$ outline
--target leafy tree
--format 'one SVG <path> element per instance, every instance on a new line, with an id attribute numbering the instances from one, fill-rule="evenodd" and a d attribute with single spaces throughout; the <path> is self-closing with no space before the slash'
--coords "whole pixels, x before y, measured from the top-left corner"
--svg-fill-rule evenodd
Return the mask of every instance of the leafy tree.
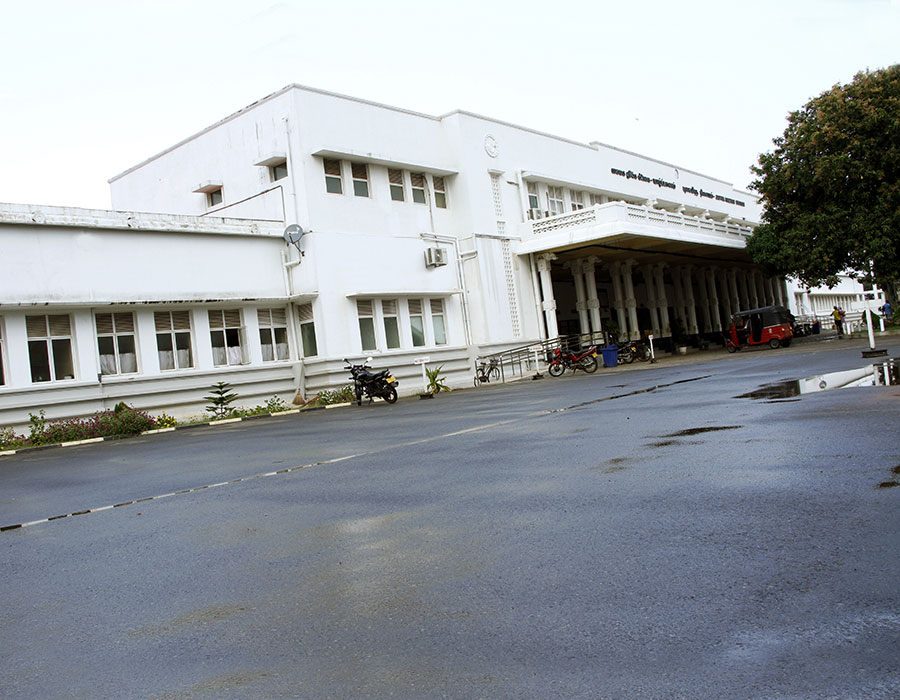
<path id="1" fill-rule="evenodd" d="M 858 73 L 849 85 L 838 84 L 790 114 L 784 135 L 773 140 L 775 151 L 759 155 L 759 165 L 752 170 L 758 177 L 750 186 L 761 194 L 765 209 L 762 223 L 748 241 L 749 255 L 769 273 L 797 277 L 806 285 L 834 284 L 839 273 L 872 274 L 883 286 L 896 278 L 900 267 L 900 64 L 885 69 Z"/>

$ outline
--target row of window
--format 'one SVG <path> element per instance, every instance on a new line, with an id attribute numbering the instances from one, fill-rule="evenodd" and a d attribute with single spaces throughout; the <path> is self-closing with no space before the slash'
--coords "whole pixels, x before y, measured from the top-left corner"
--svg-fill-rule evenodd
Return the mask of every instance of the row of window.
<path id="1" fill-rule="evenodd" d="M 27 315 L 25 319 L 31 382 L 36 383 L 75 378 L 72 325 L 69 314 Z M 101 375 L 133 374 L 139 371 L 134 317 L 133 312 L 95 313 L 97 348 Z M 154 318 L 157 353 L 160 371 L 187 369 L 195 366 L 194 344 L 190 311 L 155 311 Z M 248 362 L 248 340 L 241 309 L 208 310 L 210 341 L 214 366 L 240 365 Z M 259 345 L 263 362 L 289 360 L 287 321 L 285 308 L 257 308 Z M 303 357 L 311 357 L 318 354 L 311 304 L 299 306 L 298 315 Z M 0 385 L 5 384 L 3 337 L 0 333 Z"/>
<path id="2" fill-rule="evenodd" d="M 353 195 L 360 197 L 370 197 L 370 180 L 369 165 L 365 163 L 351 162 L 325 158 L 323 164 L 326 192 L 336 194 L 343 194 L 345 182 L 349 179 L 352 184 Z M 390 196 L 393 201 L 405 201 L 409 199 L 414 203 L 427 204 L 428 182 L 425 173 L 405 171 L 400 169 L 387 168 Z M 447 192 L 445 178 L 433 175 L 431 181 L 434 205 L 438 208 L 447 208 Z"/>
<path id="3" fill-rule="evenodd" d="M 275 160 L 267 161 L 265 165 L 267 169 L 269 181 L 274 182 L 286 178 L 288 174 L 288 168 L 286 159 L 280 158 Z M 211 185 L 201 190 L 205 193 L 207 202 L 207 207 L 212 208 L 221 205 L 224 201 L 224 187 Z"/>
<path id="4" fill-rule="evenodd" d="M 384 299 L 358 299 L 357 308 L 361 350 L 375 351 L 447 345 L 448 337 L 444 299 L 439 298 L 419 299 Z M 69 314 L 25 315 L 28 357 L 32 383 L 41 383 L 75 378 L 72 322 Z M 95 313 L 96 345 L 101 376 L 136 374 L 139 370 L 137 331 L 133 312 Z M 191 312 L 187 310 L 155 311 L 153 317 L 158 365 L 162 372 L 195 368 L 195 336 L 193 332 Z M 249 310 L 235 309 L 212 309 L 207 311 L 209 327 L 209 345 L 214 366 L 242 365 L 249 362 L 249 340 L 243 316 Z M 289 360 L 287 315 L 285 308 L 257 308 L 259 350 L 264 363 Z M 318 353 L 312 304 L 298 306 L 298 317 L 302 357 L 315 357 Z M 0 385 L 7 384 L 4 369 L 4 339 L 0 322 Z"/>
<path id="5" fill-rule="evenodd" d="M 444 345 L 448 342 L 443 299 L 415 299 L 401 300 L 389 299 L 361 299 L 357 301 L 357 309 L 362 351 L 372 351 L 398 349 L 402 347 L 423 347 L 427 345 Z M 404 337 L 408 339 L 407 343 L 401 342 Z"/>
<path id="6" fill-rule="evenodd" d="M 547 186 L 544 195 L 546 206 L 541 207 L 541 202 L 538 183 L 534 182 L 528 182 L 527 187 L 530 209 L 547 211 L 551 215 L 567 212 L 567 203 L 571 211 L 576 211 L 588 206 L 609 202 L 608 196 L 554 186 Z"/>

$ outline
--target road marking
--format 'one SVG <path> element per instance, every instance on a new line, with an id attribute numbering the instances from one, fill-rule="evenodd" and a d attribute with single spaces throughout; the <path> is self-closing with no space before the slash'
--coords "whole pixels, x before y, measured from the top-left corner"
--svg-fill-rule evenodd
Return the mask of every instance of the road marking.
<path id="1" fill-rule="evenodd" d="M 251 481 L 256 479 L 280 475 L 324 465 L 337 463 L 401 448 L 492 429 L 529 418 L 553 414 L 584 407 L 601 402 L 654 391 L 658 389 L 707 378 L 712 375 L 698 377 L 655 386 L 649 388 L 594 400 L 562 408 L 530 412 L 518 417 L 401 443 L 396 443 L 380 448 L 355 454 L 347 455 L 268 472 L 237 478 L 227 481 L 185 489 L 160 495 L 131 500 L 109 505 L 86 509 L 27 522 L 0 527 L 0 532 L 11 531 L 59 520 L 153 501 L 180 495 L 190 494 L 209 489 Z"/>

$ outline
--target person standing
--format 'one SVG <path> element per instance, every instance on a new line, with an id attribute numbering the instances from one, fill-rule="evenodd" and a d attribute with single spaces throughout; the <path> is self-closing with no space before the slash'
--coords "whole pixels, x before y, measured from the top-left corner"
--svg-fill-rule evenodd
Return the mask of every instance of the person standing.
<path id="1" fill-rule="evenodd" d="M 843 337 L 843 314 L 838 306 L 834 306 L 831 314 L 833 317 L 836 330 L 839 338 Z"/>
<path id="2" fill-rule="evenodd" d="M 882 308 L 883 317 L 886 323 L 891 322 L 893 314 L 892 304 L 886 299 Z"/>

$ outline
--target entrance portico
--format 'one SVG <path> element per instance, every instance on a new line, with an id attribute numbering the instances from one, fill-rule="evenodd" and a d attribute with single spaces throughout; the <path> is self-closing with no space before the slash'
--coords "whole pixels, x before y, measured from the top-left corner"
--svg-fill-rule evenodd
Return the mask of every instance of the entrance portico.
<path id="1" fill-rule="evenodd" d="M 784 280 L 767 278 L 753 265 L 745 248 L 746 237 L 752 233 L 751 225 L 741 221 L 719 221 L 619 202 L 614 202 L 567 214 L 556 215 L 528 223 L 518 254 L 535 253 L 547 336 L 595 333 L 604 329 L 621 338 L 638 339 L 646 332 L 662 339 L 674 335 L 721 334 L 735 311 L 784 302 Z"/>

